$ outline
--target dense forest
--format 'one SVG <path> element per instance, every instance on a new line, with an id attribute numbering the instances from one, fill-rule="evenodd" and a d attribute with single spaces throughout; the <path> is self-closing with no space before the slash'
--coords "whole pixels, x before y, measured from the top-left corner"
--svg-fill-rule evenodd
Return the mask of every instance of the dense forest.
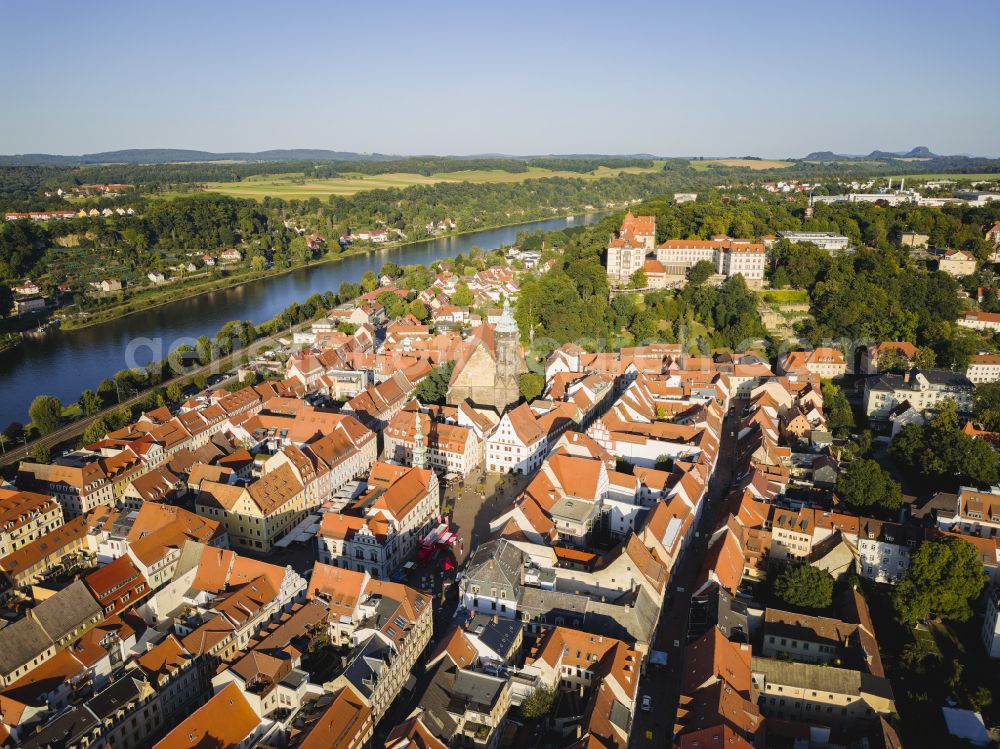
<path id="1" fill-rule="evenodd" d="M 145 270 L 154 267 L 161 250 L 207 249 L 214 250 L 254 241 L 271 246 L 276 244 L 287 246 L 292 237 L 279 223 L 275 225 L 257 202 L 214 195 L 198 195 L 167 201 L 154 201 L 139 215 L 71 219 L 41 224 L 27 221 L 6 222 L 0 226 L 0 278 L 15 279 L 30 273 L 41 277 L 50 269 L 43 261 L 48 251 L 70 243 L 92 257 L 92 270 L 99 276 L 110 267 L 108 252 L 116 255 L 117 262 Z"/>

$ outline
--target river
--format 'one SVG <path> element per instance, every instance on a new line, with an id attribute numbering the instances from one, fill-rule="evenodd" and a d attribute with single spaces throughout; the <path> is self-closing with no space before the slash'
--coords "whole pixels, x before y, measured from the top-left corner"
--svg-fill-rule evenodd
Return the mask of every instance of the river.
<path id="1" fill-rule="evenodd" d="M 0 356 L 0 428 L 12 421 L 27 421 L 27 409 L 34 397 L 42 393 L 58 396 L 64 404 L 73 403 L 85 388 L 95 388 L 100 380 L 129 365 L 141 366 L 202 335 L 212 336 L 228 321 L 238 319 L 262 323 L 297 301 L 301 302 L 313 294 L 337 290 L 343 281 L 358 282 L 366 271 L 378 271 L 389 259 L 400 265 L 424 264 L 465 253 L 475 246 L 487 251 L 514 243 L 519 230 L 554 230 L 589 224 L 603 217 L 600 213 L 571 218 L 549 219 L 520 225 L 428 240 L 399 247 L 376 250 L 245 283 L 239 286 L 184 299 L 90 327 L 66 331 L 56 330 L 39 337 L 26 337 L 24 343 Z"/>

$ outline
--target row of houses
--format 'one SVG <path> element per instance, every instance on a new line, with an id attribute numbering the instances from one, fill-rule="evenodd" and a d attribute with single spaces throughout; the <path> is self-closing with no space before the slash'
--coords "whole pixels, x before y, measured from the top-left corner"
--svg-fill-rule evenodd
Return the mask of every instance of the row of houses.
<path id="1" fill-rule="evenodd" d="M 45 222 L 53 220 L 66 220 L 75 218 L 125 216 L 131 216 L 136 214 L 135 209 L 118 207 L 117 208 L 66 210 L 19 212 L 5 212 L 5 221 L 29 220 L 39 222 Z"/>
<path id="2" fill-rule="evenodd" d="M 414 665 L 430 641 L 432 608 L 429 597 L 403 585 L 376 579 L 369 574 L 317 563 L 307 579 L 290 569 L 251 559 L 227 549 L 228 535 L 223 524 L 176 507 L 149 502 L 136 511 L 111 512 L 102 507 L 87 516 L 89 540 L 99 567 L 30 609 L 30 614 L 5 628 L 0 661 L 0 733 L 21 746 L 154 746 L 168 749 L 201 741 L 239 747 L 258 741 L 296 742 L 306 746 L 360 746 L 369 740 L 374 726 L 409 680 Z M 313 680 L 302 657 L 318 643 L 333 642 L 348 653 L 335 679 L 324 684 Z M 348 737 L 327 733 L 332 724 L 345 728 L 344 717 L 352 728 Z"/>

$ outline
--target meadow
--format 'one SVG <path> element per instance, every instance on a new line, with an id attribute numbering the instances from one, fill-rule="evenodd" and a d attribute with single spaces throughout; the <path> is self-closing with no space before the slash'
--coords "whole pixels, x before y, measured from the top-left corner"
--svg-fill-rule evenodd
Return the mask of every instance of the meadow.
<path id="1" fill-rule="evenodd" d="M 942 180 L 965 181 L 1000 181 L 1000 173 L 972 173 L 968 174 L 960 173 L 925 173 L 921 174 L 909 174 L 903 175 L 907 181 L 916 180 Z M 892 179 L 900 179 L 899 175 Z"/>
<path id="2" fill-rule="evenodd" d="M 693 169 L 697 171 L 706 171 L 713 167 L 721 167 L 744 168 L 756 171 L 758 170 L 777 169 L 784 168 L 792 165 L 794 163 L 789 161 L 748 159 L 714 159 L 712 160 L 691 160 L 690 163 Z"/>

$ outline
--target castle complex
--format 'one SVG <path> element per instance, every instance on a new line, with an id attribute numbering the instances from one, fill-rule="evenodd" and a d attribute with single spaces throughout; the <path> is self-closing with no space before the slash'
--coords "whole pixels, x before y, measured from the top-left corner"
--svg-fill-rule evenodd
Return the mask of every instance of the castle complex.
<path id="1" fill-rule="evenodd" d="M 725 278 L 741 273 L 750 288 L 760 288 L 763 281 L 766 259 L 765 245 L 749 240 L 718 236 L 708 240 L 669 240 L 657 246 L 655 242 L 655 216 L 634 216 L 630 212 L 625 216 L 618 234 L 609 239 L 607 251 L 607 271 L 611 285 L 615 287 L 627 287 L 636 271 L 644 270 L 646 278 L 645 288 L 671 288 L 685 285 L 687 271 L 701 260 L 713 264 L 716 276 Z"/>

